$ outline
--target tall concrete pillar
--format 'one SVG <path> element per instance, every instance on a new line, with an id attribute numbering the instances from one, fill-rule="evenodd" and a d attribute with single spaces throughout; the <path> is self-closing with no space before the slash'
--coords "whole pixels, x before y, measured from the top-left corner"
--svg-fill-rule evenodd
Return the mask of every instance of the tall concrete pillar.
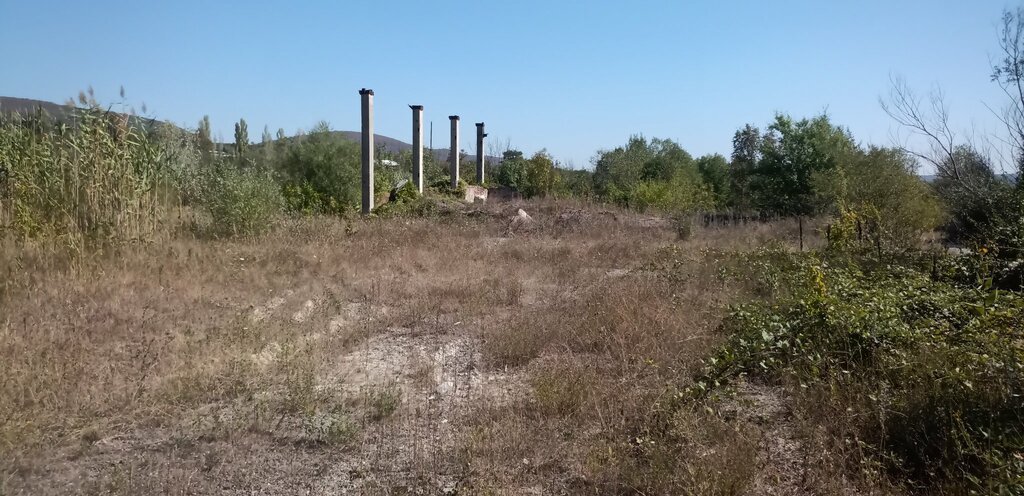
<path id="1" fill-rule="evenodd" d="M 450 166 L 451 187 L 454 191 L 458 186 L 459 176 L 459 115 L 449 116 L 451 124 L 451 134 L 450 157 L 449 156 Z"/>
<path id="2" fill-rule="evenodd" d="M 419 193 L 423 194 L 423 128 L 422 123 L 423 105 L 410 105 L 413 116 L 412 158 L 413 176 L 413 181 Z"/>
<path id="3" fill-rule="evenodd" d="M 361 99 L 361 114 L 362 118 L 361 135 L 361 148 L 362 168 L 361 175 L 362 197 L 362 214 L 369 214 L 373 208 L 375 203 L 374 192 L 374 141 L 373 118 L 373 90 L 363 88 L 359 92 Z"/>
<path id="4" fill-rule="evenodd" d="M 485 123 L 481 122 L 476 124 L 477 132 L 477 148 L 476 157 L 477 161 L 476 168 L 476 181 L 478 185 L 482 185 L 485 180 L 485 166 L 484 139 L 487 135 L 484 131 Z"/>

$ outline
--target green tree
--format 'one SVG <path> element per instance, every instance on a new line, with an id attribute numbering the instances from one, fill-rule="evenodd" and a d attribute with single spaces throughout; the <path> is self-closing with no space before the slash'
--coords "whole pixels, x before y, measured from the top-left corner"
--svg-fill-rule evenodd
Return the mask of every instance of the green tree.
<path id="1" fill-rule="evenodd" d="M 261 144 L 266 147 L 271 143 L 273 139 L 268 127 L 265 125 L 262 135 L 261 140 Z"/>
<path id="2" fill-rule="evenodd" d="M 737 131 L 733 138 L 733 149 L 729 171 L 729 190 L 730 206 L 743 210 L 750 210 L 754 204 L 753 197 L 750 186 L 751 178 L 761 157 L 762 137 L 760 130 L 748 123 L 744 128 Z"/>
<path id="3" fill-rule="evenodd" d="M 695 162 L 698 171 L 704 183 L 710 188 L 714 195 L 716 205 L 724 206 L 729 203 L 729 183 L 730 179 L 729 174 L 729 164 L 725 157 L 719 154 L 700 156 Z"/>
<path id="4" fill-rule="evenodd" d="M 555 168 L 560 176 L 558 183 L 560 192 L 568 196 L 579 198 L 588 198 L 592 197 L 594 193 L 593 178 L 593 172 L 586 170 L 557 167 Z"/>
<path id="5" fill-rule="evenodd" d="M 248 156 L 249 139 L 248 135 L 247 124 L 244 119 L 240 119 L 234 126 L 235 148 L 235 153 L 238 158 L 243 160 Z"/>
<path id="6" fill-rule="evenodd" d="M 815 174 L 833 170 L 850 157 L 856 146 L 848 131 L 831 123 L 827 115 L 794 122 L 791 117 L 779 114 L 769 129 L 769 133 L 761 139 L 761 157 L 754 170 L 751 186 L 756 205 L 761 209 L 786 215 L 810 215 L 815 213 L 815 194 L 812 179 Z"/>
<path id="7" fill-rule="evenodd" d="M 503 153 L 503 159 L 497 170 L 496 181 L 501 184 L 517 191 L 522 192 L 526 185 L 527 175 L 527 162 L 523 157 L 523 153 L 518 150 L 508 150 Z"/>
<path id="8" fill-rule="evenodd" d="M 541 150 L 533 155 L 527 163 L 524 188 L 520 190 L 525 197 L 529 197 L 546 196 L 552 193 L 557 187 L 560 176 L 556 171 L 554 162 L 551 156 L 545 150 Z"/>
<path id="9" fill-rule="evenodd" d="M 704 208 L 710 206 L 710 191 L 705 185 L 695 162 L 690 154 L 672 140 L 653 139 L 649 141 L 641 136 L 632 136 L 626 145 L 610 150 L 600 152 L 594 160 L 595 170 L 593 178 L 595 194 L 603 198 L 621 205 L 644 209 L 653 208 L 675 211 L 688 210 L 699 207 Z"/>
<path id="10" fill-rule="evenodd" d="M 647 140 L 643 136 L 635 135 L 630 137 L 626 145 L 612 150 L 599 152 L 594 162 L 595 167 L 594 180 L 596 193 L 600 196 L 620 204 L 629 204 L 629 191 L 641 180 L 645 163 L 655 157 Z"/>
<path id="11" fill-rule="evenodd" d="M 203 162 L 207 164 L 211 162 L 214 149 L 214 143 L 212 139 L 210 120 L 208 115 L 204 115 L 202 119 L 199 122 L 196 135 L 197 137 L 197 143 Z"/>
<path id="12" fill-rule="evenodd" d="M 814 180 L 814 185 L 818 199 L 819 209 L 838 215 L 861 220 L 869 237 L 887 249 L 901 250 L 918 247 L 922 235 L 933 230 L 942 222 L 944 215 L 941 203 L 932 189 L 916 174 L 916 161 L 901 150 L 891 148 L 871 147 L 866 150 L 857 150 L 836 168 L 816 174 Z"/>

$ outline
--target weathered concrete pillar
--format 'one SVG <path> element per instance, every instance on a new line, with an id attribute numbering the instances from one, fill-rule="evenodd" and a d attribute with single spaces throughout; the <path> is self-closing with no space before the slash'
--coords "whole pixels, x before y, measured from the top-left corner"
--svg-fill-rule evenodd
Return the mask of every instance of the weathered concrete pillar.
<path id="1" fill-rule="evenodd" d="M 373 89 L 360 89 L 362 122 L 361 131 L 361 147 L 362 169 L 361 177 L 362 195 L 362 213 L 367 214 L 371 212 L 375 204 L 374 189 L 374 141 L 373 118 Z"/>
<path id="2" fill-rule="evenodd" d="M 423 194 L 423 130 L 422 123 L 423 105 L 410 105 L 413 114 L 412 143 L 412 167 L 413 181 L 419 193 Z"/>
<path id="3" fill-rule="evenodd" d="M 453 190 L 458 187 L 459 175 L 459 121 L 460 117 L 456 115 L 449 116 L 451 124 L 451 136 L 450 155 L 449 159 L 450 163 L 450 175 L 451 181 L 450 185 Z"/>
<path id="4" fill-rule="evenodd" d="M 483 185 L 485 180 L 485 166 L 484 139 L 487 135 L 484 131 L 485 123 L 481 122 L 476 124 L 477 132 L 477 149 L 476 156 L 477 160 L 476 169 L 476 181 L 478 185 Z"/>

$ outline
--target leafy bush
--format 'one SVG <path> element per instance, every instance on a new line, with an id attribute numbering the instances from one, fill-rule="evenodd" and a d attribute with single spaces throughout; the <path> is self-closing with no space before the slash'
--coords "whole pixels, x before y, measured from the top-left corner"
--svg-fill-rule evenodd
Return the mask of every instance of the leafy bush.
<path id="1" fill-rule="evenodd" d="M 867 445 L 869 456 L 891 468 L 895 480 L 910 480 L 916 484 L 970 489 L 993 494 L 1024 482 L 1024 464 L 1020 463 L 1024 440 L 1024 352 L 1019 345 L 1024 339 L 1024 296 L 981 288 L 963 288 L 935 281 L 913 269 L 894 266 L 867 270 L 857 264 L 837 267 L 810 257 L 782 274 L 790 293 L 774 303 L 757 303 L 738 307 L 722 325 L 724 330 L 732 340 L 710 359 L 707 370 L 693 390 L 700 397 L 743 375 L 773 382 L 798 384 L 858 414 L 854 430 Z M 812 412 L 821 405 L 804 404 Z"/>
<path id="2" fill-rule="evenodd" d="M 903 152 L 893 149 L 872 147 L 866 150 L 857 150 L 848 154 L 848 158 L 833 169 L 815 175 L 813 183 L 823 210 L 839 213 L 841 223 L 844 216 L 854 215 L 854 221 L 860 221 L 863 235 L 873 245 L 891 251 L 901 251 L 916 247 L 921 243 L 922 235 L 932 231 L 943 222 L 944 212 L 939 200 L 928 185 L 916 175 L 914 161 Z"/>
<path id="3" fill-rule="evenodd" d="M 428 216 L 438 212 L 439 199 L 425 197 L 418 192 L 415 184 L 411 181 L 406 181 L 391 193 L 388 203 L 381 205 L 374 209 L 374 214 L 383 217 L 391 217 L 403 215 L 418 216 Z M 447 185 L 441 185 L 442 189 Z"/>
<path id="4" fill-rule="evenodd" d="M 517 191 L 527 198 L 549 195 L 557 190 L 563 177 L 563 173 L 556 167 L 553 159 L 544 149 L 533 155 L 530 159 L 524 159 L 521 152 L 516 151 L 506 152 L 506 157 L 497 171 L 496 178 L 498 183 L 509 187 Z"/>
<path id="5" fill-rule="evenodd" d="M 264 232 L 270 228 L 276 216 L 280 213 L 283 203 L 279 187 L 269 173 L 257 169 L 241 168 L 225 164 L 220 164 L 207 174 L 202 201 L 203 208 L 211 215 L 211 225 L 207 228 L 211 234 L 218 236 L 243 236 L 256 235 Z"/>
<path id="6" fill-rule="evenodd" d="M 629 194 L 629 206 L 642 212 L 650 210 L 656 210 L 666 212 L 690 212 L 700 209 L 712 207 L 714 202 L 711 193 L 703 187 L 699 180 L 689 180 L 678 176 L 669 181 L 660 181 L 646 180 L 635 184 Z"/>
<path id="7" fill-rule="evenodd" d="M 714 196 L 704 181 L 701 173 L 690 154 L 672 140 L 648 139 L 635 135 L 622 147 L 600 152 L 595 162 L 594 185 L 597 194 L 609 201 L 641 210 L 654 209 L 669 211 L 687 211 L 696 208 L 705 208 L 714 204 Z"/>
<path id="8" fill-rule="evenodd" d="M 298 138 L 284 151 L 280 169 L 284 182 L 283 192 L 289 211 L 311 214 L 343 214 L 358 205 L 361 199 L 360 152 L 358 144 L 331 133 L 328 125 L 322 122 L 307 136 Z"/>

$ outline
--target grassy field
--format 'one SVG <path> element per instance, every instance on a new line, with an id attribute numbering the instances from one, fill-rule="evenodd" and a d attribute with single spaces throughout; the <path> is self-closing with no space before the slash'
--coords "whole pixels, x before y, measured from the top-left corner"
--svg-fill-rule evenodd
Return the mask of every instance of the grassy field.
<path id="1" fill-rule="evenodd" d="M 631 463 L 630 452 L 660 396 L 691 381 L 705 356 L 723 340 L 716 329 L 728 304 L 756 296 L 756 288 L 720 277 L 721 258 L 774 241 L 795 247 L 796 224 L 700 230 L 683 241 L 667 219 L 564 203 L 540 203 L 500 204 L 430 219 L 292 220 L 257 241 L 213 241 L 184 237 L 68 268 L 48 254 L 5 249 L 0 352 L 5 372 L 0 391 L 0 489 L 9 494 L 268 493 L 490 493 L 613 492 L 642 487 L 725 493 L 791 485 L 793 468 L 782 463 L 794 448 L 765 439 L 783 427 L 774 390 L 750 390 L 755 412 L 728 419 L 700 410 L 685 412 L 686 456 L 644 466 Z M 512 225 L 509 220 L 520 205 L 536 219 L 531 225 Z"/>

